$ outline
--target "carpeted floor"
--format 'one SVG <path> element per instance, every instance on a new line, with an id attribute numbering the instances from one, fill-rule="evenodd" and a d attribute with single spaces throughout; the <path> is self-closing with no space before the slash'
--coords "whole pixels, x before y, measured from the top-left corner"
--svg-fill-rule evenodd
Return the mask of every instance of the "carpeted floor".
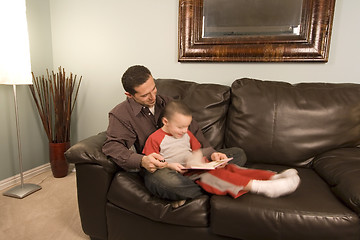
<path id="1" fill-rule="evenodd" d="M 51 171 L 36 176 L 24 182 L 33 183 L 40 185 L 42 189 L 22 199 L 18 199 L 1 195 L 6 189 L 1 191 L 0 202 L 0 239 L 13 240 L 78 240 L 89 239 L 89 237 L 83 233 L 81 226 L 77 203 L 76 178 L 74 171 L 64 178 L 53 178 Z"/>

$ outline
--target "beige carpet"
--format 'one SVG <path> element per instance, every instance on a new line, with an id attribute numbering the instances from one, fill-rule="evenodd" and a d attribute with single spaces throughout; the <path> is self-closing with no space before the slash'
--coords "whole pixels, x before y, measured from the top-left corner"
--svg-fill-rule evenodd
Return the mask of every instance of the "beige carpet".
<path id="1" fill-rule="evenodd" d="M 71 173 L 67 176 L 63 178 L 53 178 L 51 171 L 36 176 L 24 182 L 31 183 L 40 185 L 42 189 L 22 199 L 18 199 L 1 195 L 5 190 L 1 191 L 0 202 L 0 239 L 13 240 L 76 240 L 89 239 L 89 237 L 83 233 L 81 226 L 77 203 L 76 180 L 75 173 Z"/>

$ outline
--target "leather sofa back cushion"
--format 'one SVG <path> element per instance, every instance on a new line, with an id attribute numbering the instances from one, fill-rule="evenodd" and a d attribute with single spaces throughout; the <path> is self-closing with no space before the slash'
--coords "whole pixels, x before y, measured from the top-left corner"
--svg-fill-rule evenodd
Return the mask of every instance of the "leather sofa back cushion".
<path id="1" fill-rule="evenodd" d="M 205 136 L 213 147 L 217 149 L 223 147 L 226 117 L 230 100 L 230 88 L 231 87 L 217 84 L 200 84 L 193 82 L 171 79 L 157 79 L 156 84 L 159 94 L 168 96 L 176 99 L 180 99 L 189 106 L 193 113 L 193 117 L 199 124 Z"/>
<path id="2" fill-rule="evenodd" d="M 231 89 L 232 93 L 230 106 L 227 121 L 228 127 L 225 138 L 226 147 L 242 147 L 246 153 L 249 161 L 294 166 L 307 165 L 316 155 L 335 148 L 346 147 L 356 147 L 360 142 L 360 85 L 356 84 L 305 83 L 293 85 L 283 82 L 263 81 L 245 78 L 237 80 L 233 83 Z"/>
<path id="3" fill-rule="evenodd" d="M 332 192 L 338 197 L 350 208 L 354 211 L 360 216 L 360 184 L 358 184 L 360 179 L 360 148 L 342 148 L 340 149 L 336 149 L 319 155 L 314 159 L 313 166 L 314 170 L 326 181 L 331 188 Z"/>

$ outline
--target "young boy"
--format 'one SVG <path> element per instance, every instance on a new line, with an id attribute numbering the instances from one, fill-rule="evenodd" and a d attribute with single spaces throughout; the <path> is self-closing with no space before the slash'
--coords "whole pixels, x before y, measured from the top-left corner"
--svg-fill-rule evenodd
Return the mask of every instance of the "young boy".
<path id="1" fill-rule="evenodd" d="M 164 126 L 150 135 L 145 144 L 143 153 L 147 155 L 155 152 L 163 156 L 167 164 L 166 167 L 178 172 L 193 179 L 207 192 L 219 195 L 224 195 L 228 194 L 236 198 L 249 191 L 256 194 L 261 194 L 271 198 L 275 198 L 281 196 L 294 192 L 300 183 L 300 179 L 295 169 L 289 169 L 277 174 L 274 172 L 265 170 L 251 169 L 240 167 L 234 164 L 229 164 L 224 167 L 208 171 L 202 171 L 200 174 L 196 171 L 186 171 L 185 167 L 188 159 L 191 159 L 193 153 L 197 151 L 201 151 L 201 144 L 188 129 L 192 119 L 192 114 L 188 107 L 180 101 L 172 101 L 165 106 L 162 121 Z M 193 173 L 197 173 L 195 179 Z"/>

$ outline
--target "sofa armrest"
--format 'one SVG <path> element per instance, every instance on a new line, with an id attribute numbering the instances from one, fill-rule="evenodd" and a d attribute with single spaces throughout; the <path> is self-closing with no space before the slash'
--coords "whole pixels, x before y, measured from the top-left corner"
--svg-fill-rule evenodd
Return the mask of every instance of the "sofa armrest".
<path id="1" fill-rule="evenodd" d="M 76 167 L 77 187 L 78 205 L 83 231 L 93 239 L 107 239 L 107 231 L 106 214 L 105 210 L 107 201 L 107 194 L 115 173 L 120 168 L 109 159 L 106 156 L 102 151 L 103 144 L 106 138 L 106 133 L 104 132 L 99 133 L 99 134 L 92 136 L 77 143 L 70 148 L 65 153 L 65 157 L 69 163 L 74 163 Z"/>
<path id="2" fill-rule="evenodd" d="M 316 172 L 328 183 L 335 195 L 344 202 L 347 206 L 353 210 L 358 214 L 360 214 L 360 186 L 358 183 L 360 179 L 360 148 L 341 148 L 324 153 L 316 157 L 313 162 L 313 167 Z"/>
<path id="3" fill-rule="evenodd" d="M 65 157 L 69 163 L 80 164 L 97 164 L 102 166 L 107 172 L 113 173 L 118 170 L 118 166 L 114 162 L 107 158 L 105 154 L 102 152 L 102 148 L 103 144 L 106 139 L 106 132 L 102 132 L 98 134 L 85 139 L 77 143 L 70 148 L 65 152 Z"/>

